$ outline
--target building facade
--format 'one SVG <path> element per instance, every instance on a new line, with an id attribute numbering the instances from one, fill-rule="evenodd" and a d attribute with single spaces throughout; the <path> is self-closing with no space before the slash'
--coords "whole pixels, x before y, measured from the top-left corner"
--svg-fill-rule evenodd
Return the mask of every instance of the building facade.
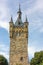
<path id="1" fill-rule="evenodd" d="M 10 57 L 9 61 L 10 59 L 9 65 L 29 65 L 28 58 L 28 25 L 27 16 L 26 18 L 24 23 L 23 23 L 21 18 L 22 14 L 20 6 L 19 7 L 19 11 L 16 13 L 18 13 L 18 17 L 14 25 L 13 21 L 12 16 L 10 22 L 9 23 L 10 27 L 9 31 L 10 29 Z"/>

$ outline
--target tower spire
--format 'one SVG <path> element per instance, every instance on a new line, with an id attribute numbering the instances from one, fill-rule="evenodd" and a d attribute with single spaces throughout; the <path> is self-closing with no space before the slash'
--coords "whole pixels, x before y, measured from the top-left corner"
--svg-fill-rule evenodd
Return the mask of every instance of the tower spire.
<path id="1" fill-rule="evenodd" d="M 21 11 L 20 4 L 19 5 L 19 11 Z"/>
<path id="2" fill-rule="evenodd" d="M 11 20 L 9 21 L 13 22 L 12 16 L 11 15 Z"/>
<path id="3" fill-rule="evenodd" d="M 15 21 L 15 25 L 22 25 L 21 13 L 22 15 L 20 4 L 19 5 L 19 9 L 17 13 L 18 13 L 18 17 L 16 23 Z"/>
<path id="4" fill-rule="evenodd" d="M 20 3 L 19 5 L 19 11 L 16 13 L 22 13 L 21 10 Z"/>
<path id="5" fill-rule="evenodd" d="M 26 15 L 26 20 L 24 21 L 28 22 L 27 17 Z"/>
<path id="6" fill-rule="evenodd" d="M 20 6 L 20 3 L 19 6 L 19 11 L 17 12 L 18 14 L 18 18 L 22 19 L 21 18 L 21 14 L 22 14 Z"/>

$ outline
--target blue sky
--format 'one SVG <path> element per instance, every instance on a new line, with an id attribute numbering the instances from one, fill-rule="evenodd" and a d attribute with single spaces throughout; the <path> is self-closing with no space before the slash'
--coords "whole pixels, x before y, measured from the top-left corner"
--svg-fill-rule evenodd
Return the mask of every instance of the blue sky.
<path id="1" fill-rule="evenodd" d="M 29 33 L 28 46 L 29 59 L 30 59 L 35 56 L 34 55 L 35 52 L 43 50 L 43 0 L 0 0 L 0 54 L 4 55 L 9 61 L 9 48 L 10 44 L 9 33 L 9 24 L 11 16 L 13 17 L 14 24 L 17 18 L 17 13 L 19 6 L 19 2 L 21 4 L 22 16 L 22 21 L 25 22 L 25 16 L 27 15 L 28 20 L 29 24 L 29 28 L 28 29 Z"/>

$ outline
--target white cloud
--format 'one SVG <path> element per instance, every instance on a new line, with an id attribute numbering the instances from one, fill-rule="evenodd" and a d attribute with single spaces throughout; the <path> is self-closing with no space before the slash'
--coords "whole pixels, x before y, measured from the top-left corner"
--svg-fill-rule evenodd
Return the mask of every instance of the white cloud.
<path id="1" fill-rule="evenodd" d="M 0 50 L 5 51 L 3 52 L 8 52 L 9 48 L 8 46 L 4 44 L 0 44 Z"/>
<path id="2" fill-rule="evenodd" d="M 42 33 L 43 32 L 43 19 L 38 17 L 37 16 L 41 16 L 42 17 L 41 14 L 43 14 L 43 0 L 36 0 L 36 2 L 34 3 L 34 5 L 32 9 L 30 9 L 30 12 L 28 8 L 28 13 L 27 14 L 30 13 L 31 16 L 30 18 L 33 17 L 32 22 L 30 22 L 30 28 L 32 28 L 30 30 L 32 29 L 31 33 L 33 31 L 36 30 Z M 33 16 L 37 14 L 37 16 Z M 34 17 L 36 18 L 35 20 Z M 39 13 L 39 14 L 38 14 Z M 36 17 L 37 17 L 37 18 Z"/>
<path id="3" fill-rule="evenodd" d="M 37 52 L 43 51 L 43 48 L 39 48 L 37 47 L 36 49 L 36 46 L 29 46 L 28 49 L 28 54 L 30 61 L 32 57 L 33 58 L 34 57 L 34 53 Z"/>
<path id="4" fill-rule="evenodd" d="M 33 58 L 34 57 L 34 53 L 37 52 L 39 52 L 43 50 L 43 46 L 42 42 L 40 46 L 40 42 L 37 40 L 31 40 L 30 38 L 28 46 L 28 51 L 29 59 Z"/>
<path id="5" fill-rule="evenodd" d="M 32 46 L 28 47 L 28 54 L 29 56 L 34 57 L 34 54 L 36 49 Z"/>
<path id="6" fill-rule="evenodd" d="M 1 16 L 0 14 L 0 20 L 2 20 L 6 19 L 9 15 L 9 8 L 7 6 L 7 1 L 6 3 L 7 0 L 2 1 L 4 0 L 2 0 L 0 3 L 0 12 Z"/>
<path id="7" fill-rule="evenodd" d="M 28 7 L 25 11 L 24 13 L 26 13 L 28 15 L 30 14 L 30 15 L 36 11 L 40 11 L 40 10 L 43 10 L 43 0 L 37 0 L 33 3 L 30 2 L 30 4 L 33 4 L 33 6 L 32 7 Z M 29 5 L 28 3 L 29 3 L 29 1 L 27 1 L 27 5 Z M 24 3 L 25 4 L 25 3 Z M 24 6 L 25 6 L 25 5 Z"/>
<path id="8" fill-rule="evenodd" d="M 43 9 L 43 0 L 37 0 L 35 6 L 36 4 L 37 9 Z"/>
<path id="9" fill-rule="evenodd" d="M 43 33 L 43 26 L 40 30 L 40 33 Z"/>
<path id="10" fill-rule="evenodd" d="M 33 6 L 29 8 L 28 7 L 26 11 L 24 11 L 28 14 L 26 15 L 30 14 L 30 15 L 36 11 L 42 11 L 43 9 L 43 0 L 36 0 L 35 3 L 30 3 L 34 5 Z M 27 11 L 28 11 L 28 12 L 27 13 Z"/>
<path id="11" fill-rule="evenodd" d="M 9 22 L 8 24 L 10 15 L 9 12 L 9 8 L 7 6 L 7 0 L 0 0 L 0 26 L 4 28 L 8 31 L 9 31 Z"/>
<path id="12" fill-rule="evenodd" d="M 2 21 L 1 23 L 0 21 L 0 27 L 1 27 L 5 28 L 9 33 L 9 23 L 7 22 Z"/>
<path id="13" fill-rule="evenodd" d="M 30 29 L 30 32 L 34 32 L 36 30 L 40 33 L 42 33 L 43 31 L 43 22 L 40 20 L 34 20 L 28 24 L 31 24 L 29 25 L 30 27 L 29 31 Z"/>

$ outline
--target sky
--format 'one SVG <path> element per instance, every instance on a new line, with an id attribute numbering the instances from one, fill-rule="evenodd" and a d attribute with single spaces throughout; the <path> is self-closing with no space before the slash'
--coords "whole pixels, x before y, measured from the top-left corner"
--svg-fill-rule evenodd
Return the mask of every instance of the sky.
<path id="1" fill-rule="evenodd" d="M 25 22 L 26 15 L 29 23 L 28 30 L 28 49 L 29 61 L 33 56 L 34 58 L 34 53 L 40 51 L 42 51 L 43 49 L 43 0 L 0 0 L 0 54 L 4 55 L 8 60 L 9 62 L 9 50 L 10 44 L 9 31 L 9 23 L 12 15 L 12 17 L 14 22 L 14 24 L 17 19 L 17 13 L 19 6 L 19 2 L 21 5 L 22 17 L 22 21 Z"/>

